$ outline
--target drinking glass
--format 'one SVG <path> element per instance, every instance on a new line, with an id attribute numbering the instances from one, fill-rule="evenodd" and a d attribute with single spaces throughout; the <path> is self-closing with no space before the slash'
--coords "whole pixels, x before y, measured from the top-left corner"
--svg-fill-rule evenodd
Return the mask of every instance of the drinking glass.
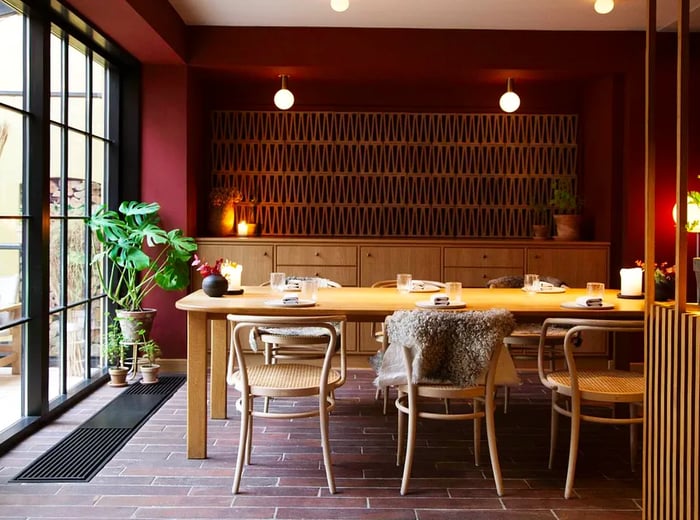
<path id="1" fill-rule="evenodd" d="M 586 286 L 587 294 L 587 298 L 604 298 L 605 285 L 604 283 L 596 282 L 588 282 Z"/>
<path id="2" fill-rule="evenodd" d="M 300 295 L 302 299 L 314 301 L 314 303 L 317 299 L 318 291 L 318 280 L 312 279 L 314 280 L 305 280 L 301 281 L 300 291 L 301 289 Z"/>
<path id="3" fill-rule="evenodd" d="M 536 292 L 539 288 L 539 274 L 524 274 L 524 287 L 526 291 L 531 292 Z"/>
<path id="4" fill-rule="evenodd" d="M 445 292 L 449 299 L 450 303 L 460 303 L 462 300 L 462 282 L 447 282 L 445 285 Z"/>
<path id="5" fill-rule="evenodd" d="M 270 275 L 270 285 L 273 291 L 282 292 L 284 291 L 286 283 L 285 272 L 272 272 Z"/>
<path id="6" fill-rule="evenodd" d="M 405 273 L 398 273 L 397 276 L 397 288 L 400 293 L 409 293 L 411 289 L 412 283 L 412 275 Z"/>

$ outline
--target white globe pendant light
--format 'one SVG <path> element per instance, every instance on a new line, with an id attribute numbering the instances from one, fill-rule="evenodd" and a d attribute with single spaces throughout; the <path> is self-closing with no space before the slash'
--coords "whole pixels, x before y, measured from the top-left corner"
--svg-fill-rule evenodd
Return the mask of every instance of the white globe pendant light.
<path id="1" fill-rule="evenodd" d="M 507 89 L 505 93 L 500 97 L 499 104 L 500 108 L 505 112 L 510 113 L 515 112 L 519 108 L 520 104 L 520 97 L 514 92 L 513 87 L 513 82 L 512 78 L 507 78 Z"/>
<path id="2" fill-rule="evenodd" d="M 294 102 L 294 96 L 291 91 L 287 89 L 287 83 L 288 75 L 281 75 L 281 87 L 274 96 L 274 103 L 277 108 L 281 110 L 287 110 L 293 106 Z"/>
<path id="3" fill-rule="evenodd" d="M 342 12 L 346 11 L 349 7 L 349 0 L 330 0 L 330 5 L 333 10 L 337 12 Z"/>

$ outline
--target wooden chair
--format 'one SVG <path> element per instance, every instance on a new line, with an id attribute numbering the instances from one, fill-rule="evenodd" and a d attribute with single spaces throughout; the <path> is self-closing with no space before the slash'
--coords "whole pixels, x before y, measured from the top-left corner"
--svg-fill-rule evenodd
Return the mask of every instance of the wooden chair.
<path id="1" fill-rule="evenodd" d="M 376 354 L 370 358 L 370 364 L 377 374 L 378 367 L 381 363 L 381 359 L 386 348 L 384 333 L 384 322 L 372 322 L 371 327 L 371 334 L 375 341 L 380 344 L 380 348 Z M 383 414 L 386 416 L 388 404 L 388 388 L 383 388 L 377 387 L 375 394 L 375 400 L 383 396 Z M 397 282 L 395 278 L 390 280 L 383 280 L 376 282 L 371 285 L 372 288 L 388 288 L 397 287 Z M 415 280 L 422 282 L 427 285 L 432 285 L 437 287 L 444 288 L 445 284 L 441 282 L 429 280 Z"/>
<path id="2" fill-rule="evenodd" d="M 329 491 L 335 494 L 335 487 L 329 442 L 329 413 L 335 406 L 334 390 L 344 384 L 346 375 L 345 329 L 346 317 L 341 315 L 327 316 L 299 317 L 283 316 L 267 317 L 236 315 L 227 315 L 231 328 L 231 346 L 227 370 L 227 382 L 242 394 L 235 407 L 241 412 L 240 437 L 232 492 L 238 494 L 244 463 L 250 464 L 253 426 L 253 417 L 290 419 L 319 416 L 322 450 Z M 276 327 L 301 329 L 310 328 L 316 330 L 323 329 L 326 342 L 323 360 L 320 365 L 280 362 L 272 364 L 256 364 L 247 362 L 243 352 L 245 341 L 240 337 L 252 327 Z M 256 397 L 292 400 L 298 401 L 302 398 L 317 398 L 317 406 L 309 408 L 303 406 L 281 407 L 277 410 L 255 409 L 254 402 Z M 336 369 L 332 364 L 336 352 L 339 356 L 339 365 Z M 338 323 L 342 333 L 337 334 Z"/>
<path id="3" fill-rule="evenodd" d="M 0 326 L 12 323 L 20 318 L 22 306 L 18 301 L 19 293 L 19 275 L 7 275 L 0 277 Z M 13 375 L 19 375 L 21 372 L 21 365 L 22 325 L 17 325 L 0 330 L 0 366 L 11 366 Z"/>
<path id="4" fill-rule="evenodd" d="M 551 318 L 543 322 L 538 351 L 538 370 L 541 383 L 552 390 L 551 429 L 549 468 L 552 468 L 558 429 L 558 415 L 564 415 L 571 418 L 571 429 L 567 475 L 564 495 L 567 499 L 572 497 L 581 421 L 619 425 L 630 424 L 630 457 L 632 469 L 634 472 L 638 440 L 638 425 L 643 422 L 643 417 L 639 412 L 643 407 L 645 381 L 643 373 L 613 369 L 597 370 L 577 370 L 574 349 L 577 335 L 586 331 L 598 331 L 614 333 L 642 333 L 644 329 L 644 321 L 637 321 Z M 548 331 L 553 326 L 568 327 L 564 340 L 564 352 L 567 368 L 563 370 L 546 373 L 544 368 L 546 360 L 544 356 Z M 581 407 L 584 402 L 587 407 L 601 406 L 609 409 L 610 405 L 625 403 L 629 405 L 630 417 L 594 415 L 582 412 Z"/>
<path id="5" fill-rule="evenodd" d="M 514 360 L 536 360 L 541 331 L 541 323 L 524 322 L 518 324 L 513 332 L 504 339 L 504 344 Z M 551 372 L 556 369 L 556 362 L 563 359 L 562 347 L 566 329 L 559 327 L 551 327 L 545 343 L 545 355 L 548 360 Z M 492 289 L 505 288 L 523 288 L 524 276 L 504 276 L 487 281 L 487 287 Z M 551 284 L 556 287 L 567 287 L 563 281 L 555 277 L 543 276 L 542 280 Z M 510 386 L 504 385 L 504 414 L 508 411 L 510 396 Z M 580 346 L 580 335 L 577 340 Z"/>
<path id="6" fill-rule="evenodd" d="M 401 490 L 402 496 L 408 492 L 416 443 L 417 422 L 419 418 L 451 421 L 474 420 L 474 442 L 475 464 L 480 465 L 481 418 L 485 418 L 491 465 L 498 496 L 503 494 L 503 486 L 496 441 L 494 417 L 494 390 L 496 378 L 496 368 L 503 343 L 503 337 L 512 331 L 514 321 L 510 313 L 502 308 L 489 311 L 466 311 L 457 313 L 441 311 L 397 311 L 385 321 L 389 344 L 377 382 L 386 386 L 393 384 L 398 387 L 398 396 L 395 402 L 398 412 L 397 466 L 401 463 L 405 443 L 405 456 Z M 472 400 L 472 410 L 467 412 L 454 412 L 440 407 L 428 408 L 424 406 L 434 400 Z M 405 416 L 408 416 L 408 425 L 405 429 Z M 402 363 L 403 371 L 396 367 Z"/>

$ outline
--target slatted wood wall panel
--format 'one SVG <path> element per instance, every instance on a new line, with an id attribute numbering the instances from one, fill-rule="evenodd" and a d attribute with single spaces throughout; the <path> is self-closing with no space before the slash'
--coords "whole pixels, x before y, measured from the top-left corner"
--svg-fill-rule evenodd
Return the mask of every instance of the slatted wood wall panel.
<path id="1" fill-rule="evenodd" d="M 530 237 L 534 216 L 533 204 L 544 204 L 549 200 L 554 179 L 569 179 L 576 190 L 577 156 L 577 115 L 443 114 L 304 112 L 250 112 L 216 111 L 212 115 L 212 187 L 238 187 L 246 199 L 256 198 L 255 206 L 240 204 L 238 215 L 257 222 L 263 234 L 293 236 L 385 236 Z"/>
<path id="2" fill-rule="evenodd" d="M 653 306 L 649 323 L 649 332 L 646 368 L 647 388 L 645 411 L 646 415 L 644 440 L 645 450 L 644 469 L 645 473 L 644 518 L 650 520 L 685 520 L 698 519 L 700 512 L 699 494 L 700 476 L 700 354 L 700 315 L 688 313 L 677 314 L 673 307 Z M 681 320 L 677 327 L 675 319 Z"/>

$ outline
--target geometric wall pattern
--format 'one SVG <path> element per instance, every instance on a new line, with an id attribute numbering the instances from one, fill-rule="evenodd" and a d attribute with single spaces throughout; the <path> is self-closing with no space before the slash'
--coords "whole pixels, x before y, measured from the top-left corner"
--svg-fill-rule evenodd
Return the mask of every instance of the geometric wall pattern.
<path id="1" fill-rule="evenodd" d="M 501 237 L 529 237 L 535 213 L 533 205 L 547 205 L 554 180 L 567 179 L 576 190 L 577 160 L 577 115 L 445 114 L 365 112 L 290 112 L 216 111 L 212 113 L 212 187 L 237 187 L 249 203 L 237 208 L 244 218 L 256 221 L 262 234 L 292 236 Z"/>

